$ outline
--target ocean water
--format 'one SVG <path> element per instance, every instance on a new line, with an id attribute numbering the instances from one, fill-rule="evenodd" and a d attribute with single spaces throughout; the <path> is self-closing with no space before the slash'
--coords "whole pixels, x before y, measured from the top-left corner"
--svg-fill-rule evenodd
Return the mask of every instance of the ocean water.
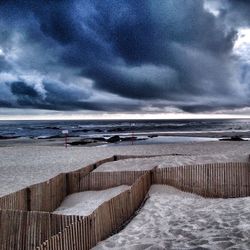
<path id="1" fill-rule="evenodd" d="M 62 130 L 69 130 L 69 136 L 80 137 L 103 136 L 107 135 L 108 136 L 113 135 L 140 134 L 154 132 L 158 133 L 169 132 L 181 133 L 186 132 L 195 132 L 224 131 L 228 132 L 233 131 L 250 131 L 250 120 L 103 120 L 93 121 L 74 120 L 70 121 L 0 121 L 0 139 L 9 138 L 25 137 L 32 138 L 56 138 L 63 137 Z"/>

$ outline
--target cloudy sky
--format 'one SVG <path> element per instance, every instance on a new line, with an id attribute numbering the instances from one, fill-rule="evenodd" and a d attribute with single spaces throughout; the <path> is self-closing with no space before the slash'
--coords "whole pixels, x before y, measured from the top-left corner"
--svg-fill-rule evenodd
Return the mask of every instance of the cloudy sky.
<path id="1" fill-rule="evenodd" d="M 246 0 L 115 0 L 77 0 L 17 1 L 0 1 L 0 118 L 36 116 L 43 117 L 110 117 L 134 114 L 136 117 L 151 115 L 171 114 L 196 116 L 214 114 L 224 116 L 229 114 L 236 115 L 250 115 L 250 2 Z"/>

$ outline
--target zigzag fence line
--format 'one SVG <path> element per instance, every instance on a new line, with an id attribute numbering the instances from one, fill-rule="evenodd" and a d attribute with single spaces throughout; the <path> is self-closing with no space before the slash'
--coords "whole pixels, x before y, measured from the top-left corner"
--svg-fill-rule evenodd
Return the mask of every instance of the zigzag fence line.
<path id="1" fill-rule="evenodd" d="M 9 250 L 14 249 L 26 250 L 34 249 L 37 245 L 39 250 L 46 249 L 89 249 L 118 229 L 134 214 L 144 199 L 151 184 L 160 184 L 171 185 L 184 191 L 198 194 L 205 197 L 218 198 L 243 197 L 250 195 L 250 163 L 221 163 L 174 167 L 169 167 L 161 169 L 156 168 L 150 171 L 95 172 L 90 172 L 102 163 L 127 158 L 124 156 L 115 156 L 103 160 L 76 171 L 61 174 L 45 182 L 31 186 L 6 196 L 0 198 L 0 242 L 0 250 Z M 108 201 L 104 203 L 99 207 L 90 215 L 86 217 L 57 215 L 51 213 L 59 206 L 62 201 L 68 194 L 90 190 L 100 190 L 114 187 L 120 185 L 130 185 L 131 188 Z"/>
<path id="2" fill-rule="evenodd" d="M 120 228 L 135 212 L 143 201 L 151 185 L 151 177 L 149 172 L 146 172 L 136 180 L 136 182 L 132 185 L 130 189 L 105 202 L 100 206 L 90 215 L 77 222 L 72 224 L 56 235 L 53 236 L 36 249 L 41 250 L 49 249 L 54 250 L 62 249 L 67 250 L 73 249 L 76 250 L 86 250 L 91 248 L 97 244 L 97 243 L 106 238 L 113 232 Z"/>
<path id="3" fill-rule="evenodd" d="M 81 185 L 87 187 L 90 191 L 92 183 L 98 183 L 92 179 L 95 179 L 95 174 L 88 179 L 89 185 L 83 185 L 83 182 L 88 180 L 84 178 L 94 169 L 98 166 L 106 162 L 117 160 L 118 157 L 110 157 L 73 172 L 59 174 L 48 181 L 33 185 L 24 189 L 0 198 L 0 250 L 12 250 L 10 249 L 30 250 L 41 244 L 52 236 L 62 232 L 66 227 L 83 219 L 85 217 L 77 216 L 68 216 L 53 214 L 52 213 L 61 203 L 63 199 L 77 187 L 76 192 L 85 191 L 86 189 L 79 188 Z M 118 172 L 113 177 L 117 179 L 111 186 L 127 185 L 131 185 L 136 182 L 139 177 L 143 175 L 146 171 L 138 172 L 131 171 L 130 173 L 124 172 Z M 107 174 L 104 174 L 102 183 L 108 183 Z M 132 205 L 137 200 L 132 196 L 130 195 Z M 119 196 L 119 202 L 122 202 L 124 196 Z M 105 185 L 103 188 L 99 185 L 98 190 L 105 189 Z M 70 178 L 76 175 L 79 175 L 79 178 Z M 112 217 L 112 219 L 119 220 L 119 218 Z M 133 192 L 133 188 L 129 192 Z M 109 202 L 116 202 L 112 200 Z"/>
<path id="4" fill-rule="evenodd" d="M 88 178 L 90 177 L 84 178 L 90 174 L 94 176 L 95 174 L 91 172 L 99 166 L 107 162 L 133 158 L 151 157 L 153 156 L 139 156 L 133 155 L 129 156 L 123 155 L 114 155 L 114 156 L 107 158 L 101 160 L 80 169 L 66 173 L 62 173 L 48 180 L 41 183 L 35 184 L 16 192 L 0 197 L 0 209 L 5 209 L 31 211 L 43 211 L 50 212 L 55 210 L 66 196 L 73 193 L 82 191 L 87 190 L 86 184 L 84 184 L 84 180 L 92 180 Z M 122 182 L 118 180 L 116 185 L 113 182 L 113 186 L 109 185 L 109 187 L 120 185 L 126 184 L 131 185 L 138 176 L 145 171 L 134 171 L 135 173 L 136 177 L 130 178 L 134 181 L 128 181 Z M 99 189 L 104 189 L 104 186 L 99 185 Z M 114 174 L 119 179 L 119 174 Z M 130 174 L 126 177 L 129 178 Z M 132 173 L 133 171 L 129 171 Z"/>

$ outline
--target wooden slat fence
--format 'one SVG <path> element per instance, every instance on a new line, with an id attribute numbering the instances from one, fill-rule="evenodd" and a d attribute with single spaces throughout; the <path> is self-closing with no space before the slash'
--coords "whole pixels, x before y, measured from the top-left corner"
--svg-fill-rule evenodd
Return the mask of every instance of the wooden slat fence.
<path id="1" fill-rule="evenodd" d="M 8 195 L 0 197 L 0 209 L 20 210 L 29 211 L 43 211 L 50 212 L 55 210 L 60 204 L 67 194 L 66 191 L 66 174 L 60 174 L 45 182 L 33 185 L 24 189 Z"/>
<path id="2" fill-rule="evenodd" d="M 0 210 L 0 249 L 3 250 L 10 250 L 14 249 L 23 250 L 33 250 L 39 245 L 47 239 L 61 231 L 68 226 L 81 220 L 84 217 L 74 216 L 67 216 L 54 214 L 43 212 L 34 212 L 7 210 Z"/>
<path id="3" fill-rule="evenodd" d="M 99 172 L 90 172 L 101 164 L 110 161 L 134 157 L 137 156 L 113 156 L 76 171 L 61 174 L 45 182 L 33 185 L 17 192 L 0 198 L 0 233 L 0 250 L 14 249 L 29 250 L 40 244 L 50 237 L 51 238 L 38 249 L 88 249 L 99 241 L 105 238 L 115 231 L 130 217 L 139 206 L 144 198 L 151 184 L 164 184 L 173 186 L 187 192 L 192 192 L 207 197 L 222 198 L 250 196 L 250 163 L 220 163 L 188 166 L 170 167 L 148 171 Z M 121 185 L 132 185 L 131 189 L 102 204 L 92 215 L 84 218 L 55 215 L 48 213 L 56 209 L 60 204 L 66 195 L 76 192 L 91 190 L 100 190 L 114 187 Z M 27 212 L 31 210 L 36 212 Z"/>
<path id="4" fill-rule="evenodd" d="M 135 181 L 137 179 L 146 172 L 149 172 L 147 171 L 124 171 L 120 172 L 92 172 L 88 175 L 80 178 L 80 182 L 79 191 L 96 190 L 101 190 L 110 188 L 122 185 L 132 185 Z"/>
<path id="5" fill-rule="evenodd" d="M 95 169 L 99 166 L 105 163 L 114 161 L 116 158 L 116 156 L 111 156 L 113 157 L 106 158 L 96 162 L 78 170 L 66 173 L 67 189 L 67 194 L 71 194 L 77 192 L 79 192 L 80 188 L 80 179 L 85 176 L 86 176 Z"/>
<path id="6" fill-rule="evenodd" d="M 91 164 L 81 169 L 67 173 L 66 175 L 67 183 L 67 194 L 71 194 L 77 192 L 79 192 L 85 190 L 90 190 L 90 188 L 88 189 L 83 189 L 84 185 L 86 185 L 87 184 L 83 184 L 83 180 L 88 182 L 89 180 L 93 179 L 92 176 L 92 171 L 98 167 L 99 166 L 105 163 L 115 161 L 127 159 L 140 158 L 151 158 L 156 156 L 150 156 L 130 155 L 114 155 L 114 156 L 95 162 L 97 163 Z M 114 185 L 116 184 L 110 185 L 106 185 L 106 187 L 101 188 L 101 183 L 100 186 L 97 190 L 116 186 L 120 184 Z M 142 172 L 137 175 L 136 174 L 136 178 L 143 172 L 141 171 L 134 171 L 137 172 Z M 129 185 L 130 185 L 134 182 L 129 182 L 128 186 Z M 87 177 L 90 173 L 91 177 L 89 178 Z M 120 185 L 124 184 L 125 183 L 121 183 Z M 87 176 L 86 177 L 86 178 L 83 177 Z"/>
<path id="7" fill-rule="evenodd" d="M 250 163 L 246 162 L 238 163 L 235 162 L 231 163 L 221 163 L 198 165 L 191 166 L 169 167 L 160 169 L 156 169 L 153 173 L 153 184 L 164 184 L 172 186 L 187 192 L 191 192 L 206 197 L 218 198 L 243 197 L 250 195 Z"/>
<path id="8" fill-rule="evenodd" d="M 29 211 L 41 211 L 50 212 L 55 210 L 61 203 L 66 196 L 67 195 L 66 190 L 66 174 L 63 173 L 45 182 L 38 184 L 33 185 L 28 188 L 27 187 L 28 191 Z"/>
<path id="9" fill-rule="evenodd" d="M 114 161 L 115 156 L 111 156 L 113 157 L 106 158 L 89 165 L 78 170 L 66 173 L 62 173 L 52 178 L 47 181 L 33 185 L 19 191 L 0 197 L 0 209 L 22 210 L 35 211 L 53 211 L 61 202 L 65 197 L 65 196 L 74 192 L 78 192 L 79 188 L 79 178 L 76 178 L 76 176 L 86 176 L 93 170 L 100 165 L 106 162 Z"/>
<path id="10" fill-rule="evenodd" d="M 66 195 L 81 191 L 82 191 L 85 184 L 83 184 L 84 177 L 88 175 L 89 173 L 102 164 L 113 161 L 124 159 L 145 157 L 146 156 L 128 155 L 114 155 L 114 156 L 103 159 L 75 171 L 60 174 L 54 177 L 47 181 L 40 183 L 36 184 L 11 194 L 1 197 L 0 198 L 0 209 L 22 210 L 35 211 L 45 211 L 49 212 L 54 210 L 59 205 Z M 115 185 L 113 181 L 109 187 L 114 187 L 120 184 Z M 130 185 L 134 182 L 129 181 L 128 185 Z M 98 190 L 102 189 L 100 183 Z M 136 178 L 142 173 L 136 174 Z M 108 188 L 108 185 L 106 184 L 107 188 Z"/>
<path id="11" fill-rule="evenodd" d="M 66 176 L 64 173 L 53 178 L 46 182 L 34 185 L 24 190 L 29 192 L 26 196 L 30 197 L 30 201 L 28 203 L 31 210 L 37 210 L 35 211 L 22 211 L 0 210 L 0 250 L 14 249 L 29 250 L 40 244 L 51 236 L 56 234 L 75 221 L 79 221 L 80 217 L 74 216 L 65 216 L 42 212 L 40 211 L 52 211 L 59 206 L 66 194 L 65 190 Z M 125 196 L 129 194 L 129 197 L 125 201 L 123 196 L 119 196 L 115 200 L 111 199 L 108 209 L 112 209 L 114 205 L 116 208 L 116 214 L 120 213 L 119 216 L 112 217 L 113 230 L 119 222 L 119 218 L 125 221 L 126 215 L 124 207 L 132 208 L 138 206 L 137 200 L 144 198 L 139 194 L 145 194 L 152 182 L 146 186 L 141 185 L 141 192 L 133 193 L 134 187 L 131 191 L 127 191 L 124 195 Z M 144 173 L 127 173 L 123 172 L 116 176 L 116 183 L 121 184 L 130 184 L 138 185 L 141 184 L 135 180 Z M 107 174 L 104 174 L 103 181 L 102 183 L 108 183 L 110 180 Z M 97 183 L 97 180 L 93 181 L 93 176 L 92 179 L 93 183 Z M 104 235 L 105 229 L 103 229 L 102 235 Z M 86 221 L 90 224 L 90 219 Z M 107 206 L 106 202 L 103 206 Z M 108 180 L 104 181 L 105 177 Z M 110 234 L 110 229 L 107 233 Z"/>
<path id="12" fill-rule="evenodd" d="M 2 197 L 0 197 L 0 209 L 5 209 L 22 210 L 27 210 L 27 190 L 26 188 L 21 190 L 10 194 Z"/>
<path id="13" fill-rule="evenodd" d="M 132 185 L 130 189 L 114 197 L 97 208 L 93 213 L 82 220 L 71 225 L 66 228 L 60 233 L 53 236 L 36 249 L 41 250 L 86 250 L 91 248 L 117 230 L 133 215 L 143 201 L 151 185 L 151 179 L 150 172 L 146 172 L 136 180 L 136 182 Z"/>

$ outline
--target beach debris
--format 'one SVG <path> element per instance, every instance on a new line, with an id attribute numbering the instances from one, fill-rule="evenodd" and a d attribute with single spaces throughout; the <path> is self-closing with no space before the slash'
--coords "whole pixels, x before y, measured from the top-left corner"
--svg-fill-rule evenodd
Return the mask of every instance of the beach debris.
<path id="1" fill-rule="evenodd" d="M 154 138 L 159 136 L 156 134 L 152 134 L 147 136 L 150 138 Z"/>
<path id="2" fill-rule="evenodd" d="M 101 138 L 86 138 L 79 140 L 68 143 L 69 144 L 72 146 L 76 146 L 89 144 L 101 142 L 106 142 L 105 138 L 99 137 Z"/>
<path id="3" fill-rule="evenodd" d="M 107 142 L 111 143 L 115 143 L 121 141 L 121 139 L 119 135 L 114 135 L 116 136 L 111 136 L 108 140 L 107 138 Z"/>
<path id="4" fill-rule="evenodd" d="M 225 138 L 220 138 L 219 141 L 246 141 L 248 140 L 244 139 L 241 137 L 237 135 L 235 136 L 233 136 Z"/>
<path id="5" fill-rule="evenodd" d="M 130 136 L 132 137 L 127 137 L 121 138 L 121 141 L 132 141 L 139 140 L 139 138 L 138 140 L 136 136 Z M 141 140 L 141 139 L 140 138 L 140 140 Z"/>

